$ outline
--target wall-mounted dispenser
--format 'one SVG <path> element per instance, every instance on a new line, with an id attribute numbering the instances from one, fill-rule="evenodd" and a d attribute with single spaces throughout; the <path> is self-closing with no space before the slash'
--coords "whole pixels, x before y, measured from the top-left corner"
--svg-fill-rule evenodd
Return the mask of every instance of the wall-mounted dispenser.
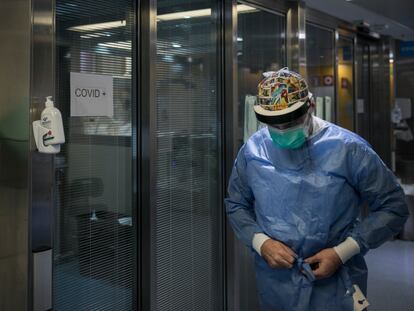
<path id="1" fill-rule="evenodd" d="M 56 153 L 60 152 L 60 145 L 64 143 L 65 139 L 62 119 L 60 111 L 54 106 L 51 95 L 46 98 L 45 108 L 41 114 L 41 119 L 33 122 L 33 131 L 37 148 L 39 152 L 44 153 Z"/>

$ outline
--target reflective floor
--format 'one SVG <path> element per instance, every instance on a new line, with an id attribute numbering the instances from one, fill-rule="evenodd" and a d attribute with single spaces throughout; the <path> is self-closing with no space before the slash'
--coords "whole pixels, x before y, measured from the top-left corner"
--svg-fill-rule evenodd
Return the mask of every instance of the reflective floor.
<path id="1" fill-rule="evenodd" d="M 94 278 L 82 276 L 79 272 L 79 264 L 77 260 L 72 260 L 63 264 L 59 264 L 58 268 L 54 271 L 55 284 L 54 295 L 55 293 L 54 306 L 54 310 L 63 311 L 86 310 L 132 310 L 132 292 L 129 288 L 116 285 L 108 281 L 101 278 Z"/>
<path id="2" fill-rule="evenodd" d="M 378 249 L 372 250 L 365 256 L 369 270 L 368 279 L 368 299 L 371 305 L 369 311 L 410 311 L 414 310 L 414 260 L 414 242 L 409 241 L 395 240 L 386 243 Z"/>

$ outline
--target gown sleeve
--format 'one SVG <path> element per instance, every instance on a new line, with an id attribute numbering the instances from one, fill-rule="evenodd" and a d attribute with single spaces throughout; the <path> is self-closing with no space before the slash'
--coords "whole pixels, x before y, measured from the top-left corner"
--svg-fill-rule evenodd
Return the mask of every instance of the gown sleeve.
<path id="1" fill-rule="evenodd" d="M 227 217 L 237 237 L 247 246 L 252 247 L 252 241 L 255 233 L 263 233 L 263 231 L 257 223 L 254 208 L 254 197 L 248 182 L 247 169 L 247 162 L 244 153 L 244 147 L 242 147 L 239 152 L 234 164 L 231 176 L 230 176 L 228 188 L 228 196 L 225 200 Z"/>
<path id="2" fill-rule="evenodd" d="M 363 256 L 369 249 L 376 248 L 393 236 L 399 233 L 406 220 L 409 215 L 404 193 L 401 187 L 393 174 L 382 161 L 378 155 L 368 146 L 357 145 L 351 154 L 350 161 L 352 180 L 363 201 L 367 203 L 369 207 L 369 214 L 352 230 L 351 235 L 359 245 Z"/>

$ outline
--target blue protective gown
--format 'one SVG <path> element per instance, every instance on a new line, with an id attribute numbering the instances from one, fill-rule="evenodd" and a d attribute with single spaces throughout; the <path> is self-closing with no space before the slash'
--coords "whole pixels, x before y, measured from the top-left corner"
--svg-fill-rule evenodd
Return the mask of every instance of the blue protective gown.
<path id="1" fill-rule="evenodd" d="M 366 295 L 367 269 L 363 256 L 369 249 L 377 247 L 391 237 L 399 232 L 408 215 L 408 211 L 402 189 L 391 172 L 366 142 L 356 134 L 322 120 L 321 129 L 300 148 L 291 150 L 278 148 L 273 143 L 266 128 L 259 130 L 241 148 L 236 159 L 230 179 L 226 203 L 228 218 L 238 238 L 251 248 L 254 234 L 262 232 L 274 239 L 281 241 L 298 253 L 299 259 L 292 269 L 272 269 L 255 251 L 255 264 L 258 295 L 262 311 L 320 311 L 353 310 L 352 284 L 357 284 Z M 345 240 L 349 236 L 353 237 L 360 246 L 361 253 L 350 259 L 330 278 L 313 281 L 300 271 L 303 260 L 326 248 L 333 247 Z M 368 203 L 370 214 L 362 221 L 358 220 L 363 202 Z"/>

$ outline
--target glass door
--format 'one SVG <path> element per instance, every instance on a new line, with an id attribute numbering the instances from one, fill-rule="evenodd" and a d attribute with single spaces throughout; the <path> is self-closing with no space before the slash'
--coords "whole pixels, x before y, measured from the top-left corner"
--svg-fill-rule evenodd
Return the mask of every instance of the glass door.
<path id="1" fill-rule="evenodd" d="M 253 111 L 253 107 L 257 92 L 257 85 L 263 78 L 263 73 L 267 71 L 276 71 L 286 66 L 286 17 L 282 14 L 259 8 L 243 2 L 239 2 L 237 6 L 237 57 L 238 79 L 238 118 L 237 122 L 239 131 L 236 135 L 236 139 L 240 145 L 248 139 L 260 126 Z"/>
<path id="2" fill-rule="evenodd" d="M 237 69 L 237 81 L 235 81 L 237 91 L 233 109 L 234 123 L 232 130 L 234 137 L 234 145 L 237 150 L 262 126 L 257 120 L 253 108 L 256 100 L 257 86 L 263 78 L 263 73 L 267 71 L 276 71 L 286 66 L 286 15 L 271 9 L 271 7 L 259 6 L 260 1 L 255 1 L 254 5 L 246 1 L 239 1 L 237 5 L 237 36 L 234 45 Z M 256 295 L 256 286 L 254 266 L 254 254 L 234 236 L 232 229 L 228 228 L 230 230 L 228 247 L 229 251 L 229 263 L 227 272 L 229 276 L 228 283 L 229 294 L 228 303 L 229 309 L 241 311 L 258 310 L 259 306 Z"/>
<path id="3" fill-rule="evenodd" d="M 337 42 L 337 99 L 338 103 L 337 108 L 337 124 L 349 130 L 353 131 L 355 130 L 354 119 L 354 42 L 352 38 L 340 36 Z"/>
<path id="4" fill-rule="evenodd" d="M 334 31 L 329 29 L 317 26 L 313 24 L 307 23 L 306 26 L 306 36 L 307 40 L 306 44 L 307 66 L 307 80 L 316 103 L 316 116 L 317 116 L 330 122 L 334 122 L 335 110 L 335 76 L 334 72 L 335 64 L 335 48 L 334 50 L 335 35 Z"/>
<path id="5" fill-rule="evenodd" d="M 62 151 L 56 158 L 55 218 L 53 268 L 53 286 L 54 310 L 136 310 L 135 288 L 136 236 L 136 203 L 133 198 L 133 182 L 136 178 L 133 168 L 133 160 L 136 122 L 134 116 L 136 103 L 133 95 L 135 63 L 134 49 L 135 43 L 135 9 L 133 0 L 56 0 L 56 100 L 61 110 L 65 129 L 66 141 Z"/>
<path id="6" fill-rule="evenodd" d="M 368 141 L 370 141 L 371 112 L 370 97 L 371 88 L 370 65 L 370 44 L 366 42 L 362 41 L 358 39 L 357 51 L 356 55 L 357 63 L 357 77 L 358 85 L 357 89 L 356 112 L 357 120 L 356 118 L 357 133 Z"/>
<path id="7" fill-rule="evenodd" d="M 220 168 L 221 154 L 220 150 L 221 124 L 220 119 L 221 103 L 220 90 L 219 25 L 217 1 L 205 0 L 158 0 L 157 5 L 156 54 L 154 67 L 155 73 L 155 100 L 154 119 L 155 127 L 153 135 L 154 153 L 151 157 L 154 165 L 155 192 L 150 195 L 154 198 L 153 214 L 154 219 L 151 225 L 151 272 L 151 305 L 147 310 L 221 310 L 223 302 L 222 271 L 223 264 L 221 254 L 222 238 L 221 234 L 223 207 L 221 192 Z"/>

